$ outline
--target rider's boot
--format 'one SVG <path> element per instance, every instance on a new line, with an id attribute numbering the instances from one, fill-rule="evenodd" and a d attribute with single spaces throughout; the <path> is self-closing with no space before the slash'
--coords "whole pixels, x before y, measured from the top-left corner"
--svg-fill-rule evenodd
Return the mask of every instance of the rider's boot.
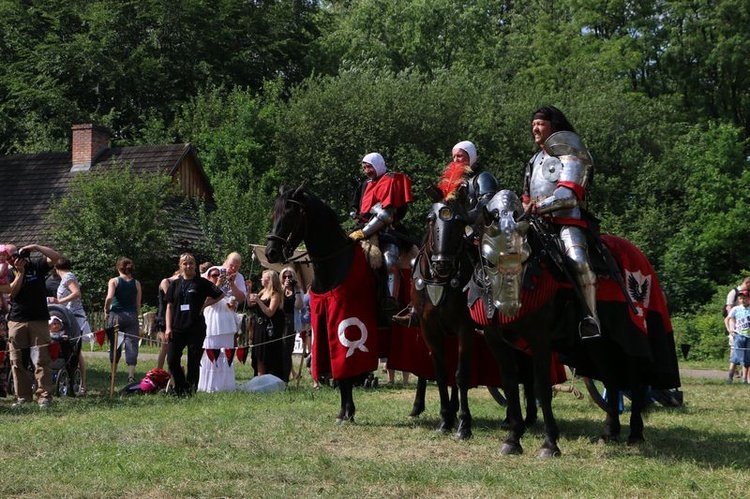
<path id="1" fill-rule="evenodd" d="M 585 299 L 587 307 L 592 314 L 586 316 L 579 322 L 579 334 L 582 340 L 597 338 L 601 336 L 601 328 L 596 309 L 596 276 L 593 271 L 589 270 L 584 275 L 579 276 L 581 289 Z"/>

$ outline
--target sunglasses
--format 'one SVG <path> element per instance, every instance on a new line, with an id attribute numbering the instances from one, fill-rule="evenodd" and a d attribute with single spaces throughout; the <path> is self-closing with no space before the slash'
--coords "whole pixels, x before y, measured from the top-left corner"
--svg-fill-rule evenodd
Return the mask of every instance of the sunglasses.
<path id="1" fill-rule="evenodd" d="M 220 274 L 215 272 L 216 273 L 211 273 L 207 275 L 211 278 L 219 277 Z"/>

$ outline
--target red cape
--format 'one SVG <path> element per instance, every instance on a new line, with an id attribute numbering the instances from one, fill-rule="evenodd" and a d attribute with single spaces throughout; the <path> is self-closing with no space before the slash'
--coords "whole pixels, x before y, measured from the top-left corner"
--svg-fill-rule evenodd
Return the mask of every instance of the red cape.
<path id="1" fill-rule="evenodd" d="M 392 206 L 395 208 L 400 208 L 413 201 L 411 190 L 411 182 L 408 176 L 401 173 L 393 172 L 388 172 L 372 182 L 368 182 L 363 193 L 360 205 L 360 213 L 369 213 L 372 207 L 379 203 L 385 208 Z"/>

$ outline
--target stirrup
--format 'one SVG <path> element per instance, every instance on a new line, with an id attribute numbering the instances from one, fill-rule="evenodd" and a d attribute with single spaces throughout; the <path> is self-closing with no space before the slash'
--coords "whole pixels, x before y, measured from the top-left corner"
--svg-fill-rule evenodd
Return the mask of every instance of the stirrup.
<path id="1" fill-rule="evenodd" d="M 601 332 L 600 325 L 598 321 L 595 317 L 589 315 L 583 318 L 579 324 L 579 334 L 581 339 L 584 340 L 592 339 L 601 337 Z"/>

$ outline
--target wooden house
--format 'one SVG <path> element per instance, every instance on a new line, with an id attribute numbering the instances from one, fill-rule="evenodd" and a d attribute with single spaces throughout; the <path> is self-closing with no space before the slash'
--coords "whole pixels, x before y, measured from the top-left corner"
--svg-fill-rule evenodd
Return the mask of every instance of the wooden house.
<path id="1" fill-rule="evenodd" d="M 124 147 L 110 147 L 110 135 L 108 130 L 91 124 L 72 125 L 72 146 L 70 152 L 57 152 L 0 156 L 0 243 L 13 243 L 19 247 L 34 243 L 46 245 L 52 244 L 51 234 L 53 229 L 46 220 L 53 199 L 68 195 L 73 177 L 93 171 L 129 167 L 135 172 L 150 172 L 167 173 L 187 198 L 202 201 L 213 207 L 213 190 L 192 145 L 188 143 L 180 144 Z M 180 246 L 188 248 L 201 237 L 197 221 L 181 218 L 172 229 Z"/>

